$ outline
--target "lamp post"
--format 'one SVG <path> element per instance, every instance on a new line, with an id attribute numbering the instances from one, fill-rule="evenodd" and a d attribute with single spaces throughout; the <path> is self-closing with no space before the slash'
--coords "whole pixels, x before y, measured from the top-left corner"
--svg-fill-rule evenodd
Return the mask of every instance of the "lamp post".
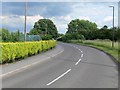
<path id="1" fill-rule="evenodd" d="M 112 47 L 114 47 L 114 6 L 112 5 L 108 6 L 112 8 L 113 8 L 113 26 L 112 39 Z"/>
<path id="2" fill-rule="evenodd" d="M 27 12 L 27 0 L 25 2 L 25 19 L 24 32 L 24 41 L 26 41 L 26 24 Z"/>

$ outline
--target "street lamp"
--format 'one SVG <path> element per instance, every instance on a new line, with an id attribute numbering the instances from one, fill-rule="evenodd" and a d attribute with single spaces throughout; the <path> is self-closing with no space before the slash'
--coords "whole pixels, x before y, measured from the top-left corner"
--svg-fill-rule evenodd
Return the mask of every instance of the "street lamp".
<path id="1" fill-rule="evenodd" d="M 27 0 L 25 2 L 25 19 L 24 32 L 24 41 L 26 41 L 26 24 L 27 12 Z"/>
<path id="2" fill-rule="evenodd" d="M 114 5 L 110 5 L 109 7 L 113 8 L 113 26 L 112 39 L 112 47 L 114 47 Z"/>

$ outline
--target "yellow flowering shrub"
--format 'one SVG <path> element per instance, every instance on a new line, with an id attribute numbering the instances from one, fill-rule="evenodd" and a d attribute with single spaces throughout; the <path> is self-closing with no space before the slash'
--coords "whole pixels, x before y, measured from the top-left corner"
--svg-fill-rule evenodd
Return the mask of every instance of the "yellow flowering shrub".
<path id="1" fill-rule="evenodd" d="M 0 60 L 1 60 L 0 62 L 2 63 L 6 63 L 13 62 L 19 59 L 24 58 L 28 56 L 33 55 L 39 53 L 43 51 L 45 51 L 52 48 L 56 46 L 56 41 L 54 40 L 47 40 L 49 41 L 44 41 L 30 42 L 23 42 L 9 43 L 0 43 L 2 56 Z"/>

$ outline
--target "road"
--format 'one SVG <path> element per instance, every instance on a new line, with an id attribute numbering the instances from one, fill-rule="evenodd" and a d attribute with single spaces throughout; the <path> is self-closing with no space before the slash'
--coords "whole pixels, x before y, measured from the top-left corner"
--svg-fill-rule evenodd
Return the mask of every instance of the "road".
<path id="1" fill-rule="evenodd" d="M 27 58 L 30 60 L 24 60 L 19 63 L 16 65 L 21 67 L 16 67 L 18 69 L 14 70 L 13 69 L 14 67 L 11 67 L 15 65 L 16 64 L 10 65 L 4 65 L 3 67 L 3 71 L 2 84 L 3 88 L 117 88 L 118 86 L 118 73 L 117 66 L 111 58 L 111 57 L 104 53 L 96 49 L 84 46 L 72 44 L 69 44 L 58 42 L 57 47 L 54 49 L 50 51 L 46 52 L 42 54 Z M 40 62 L 37 62 L 44 58 L 46 58 L 46 59 Z M 9 70 L 13 70 L 13 72 L 11 71 Z M 32 63 L 27 63 L 30 62 Z M 22 65 L 24 66 L 19 66 Z M 34 60 L 34 64 L 33 62 Z"/>

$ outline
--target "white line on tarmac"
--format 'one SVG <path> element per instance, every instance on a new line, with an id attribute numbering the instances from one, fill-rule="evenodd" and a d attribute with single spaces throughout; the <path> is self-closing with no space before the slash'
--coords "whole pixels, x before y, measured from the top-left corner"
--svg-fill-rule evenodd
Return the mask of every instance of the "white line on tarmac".
<path id="1" fill-rule="evenodd" d="M 75 65 L 77 65 L 81 60 L 80 58 L 76 63 Z"/>
<path id="2" fill-rule="evenodd" d="M 37 61 L 39 62 L 35 62 L 31 64 L 24 66 L 15 70 L 8 72 L 4 74 L 2 74 L 1 73 L 0 78 L 13 73 L 20 70 L 27 68 L 36 64 L 40 63 L 42 61 Z M 60 53 L 54 55 L 53 57 L 54 57 L 59 54 L 63 52 L 65 50 L 61 51 Z M 47 57 L 46 60 L 51 58 L 52 57 Z"/>
<path id="3" fill-rule="evenodd" d="M 83 54 L 80 56 L 83 57 Z"/>
<path id="4" fill-rule="evenodd" d="M 71 69 L 68 70 L 64 73 L 55 79 L 50 82 L 51 83 L 46 84 L 48 87 L 50 85 L 61 78 L 65 75 L 71 71 Z"/>

